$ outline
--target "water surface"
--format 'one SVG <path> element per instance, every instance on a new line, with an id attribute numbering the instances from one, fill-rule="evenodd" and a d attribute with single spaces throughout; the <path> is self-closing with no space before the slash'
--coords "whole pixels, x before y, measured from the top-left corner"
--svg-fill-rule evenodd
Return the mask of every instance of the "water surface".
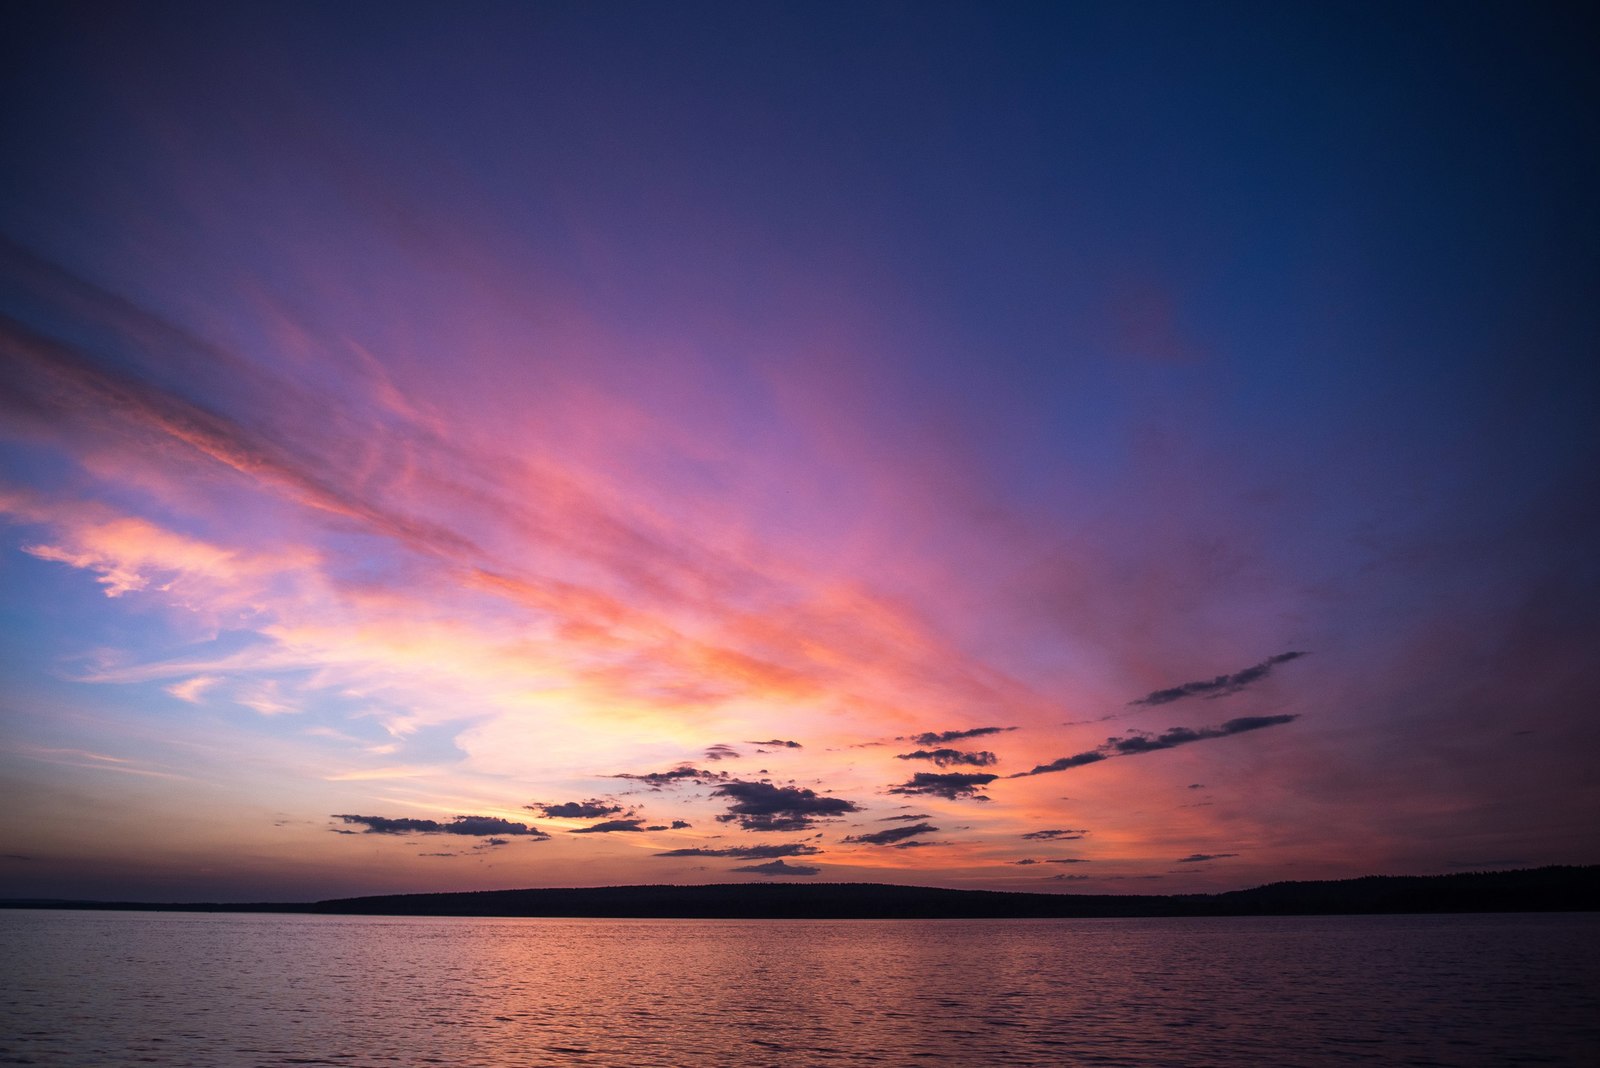
<path id="1" fill-rule="evenodd" d="M 932 921 L 747 921 L 352 917 L 0 910 L 0 1064 L 276 1066 L 304 1064 L 501 1066 L 1026 1065 L 1600 1064 L 1600 915 Z"/>

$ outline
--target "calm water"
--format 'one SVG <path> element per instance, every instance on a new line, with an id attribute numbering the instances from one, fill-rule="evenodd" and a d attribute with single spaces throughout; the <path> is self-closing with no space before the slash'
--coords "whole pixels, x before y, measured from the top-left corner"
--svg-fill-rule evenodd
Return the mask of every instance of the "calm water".
<path id="1" fill-rule="evenodd" d="M 730 921 L 506 920 L 0 911 L 0 1063 L 56 1065 L 358 1065 L 545 1066 L 965 1065 L 1600 1064 L 1600 915 L 1041 921 Z"/>

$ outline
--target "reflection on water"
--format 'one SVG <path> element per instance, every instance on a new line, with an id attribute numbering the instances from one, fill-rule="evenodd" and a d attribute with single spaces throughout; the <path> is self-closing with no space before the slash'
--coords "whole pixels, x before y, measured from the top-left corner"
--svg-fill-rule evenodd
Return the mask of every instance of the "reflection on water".
<path id="1" fill-rule="evenodd" d="M 1600 1058 L 1600 915 L 1042 921 L 719 921 L 394 918 L 0 911 L 0 1064 L 566 1066 L 901 1065 L 946 1061 L 965 1065 L 1596 1064 Z"/>

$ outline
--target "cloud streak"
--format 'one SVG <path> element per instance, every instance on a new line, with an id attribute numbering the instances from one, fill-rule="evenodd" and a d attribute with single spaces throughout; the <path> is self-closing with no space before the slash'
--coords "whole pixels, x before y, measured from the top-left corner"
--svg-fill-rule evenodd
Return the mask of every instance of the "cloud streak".
<path id="1" fill-rule="evenodd" d="M 933 747 L 960 740 L 987 736 L 1014 731 L 1016 727 L 985 726 L 976 728 L 938 732 L 926 732 L 913 736 L 909 740 L 920 746 Z"/>
<path id="2" fill-rule="evenodd" d="M 568 833 L 575 834 L 596 834 L 626 832 L 641 832 L 647 830 L 666 829 L 659 827 L 645 827 L 643 819 L 620 819 L 605 821 L 588 826 L 570 829 Z"/>
<path id="3" fill-rule="evenodd" d="M 1157 706 L 1192 697 L 1212 699 L 1230 696 L 1269 676 L 1275 666 L 1308 655 L 1302 651 L 1290 651 L 1269 658 L 1257 664 L 1229 675 L 1220 675 L 1210 679 L 1193 681 L 1153 692 L 1132 701 L 1129 705 Z"/>
<path id="4" fill-rule="evenodd" d="M 915 836 L 936 832 L 940 829 L 926 822 L 898 827 L 844 837 L 843 842 L 853 844 L 880 845 L 891 845 L 902 842 Z"/>
<path id="5" fill-rule="evenodd" d="M 1197 728 L 1171 728 L 1158 735 L 1147 732 L 1131 732 L 1125 736 L 1108 738 L 1098 749 L 1079 753 L 1011 776 L 1017 778 L 1062 771 L 1116 757 L 1136 756 L 1202 741 L 1238 735 L 1292 722 L 1298 718 L 1298 714 L 1236 717 L 1218 726 Z"/>

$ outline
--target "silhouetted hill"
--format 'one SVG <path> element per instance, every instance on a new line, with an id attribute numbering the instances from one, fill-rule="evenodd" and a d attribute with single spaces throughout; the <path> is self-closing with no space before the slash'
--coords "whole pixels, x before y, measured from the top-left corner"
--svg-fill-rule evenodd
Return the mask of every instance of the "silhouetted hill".
<path id="1" fill-rule="evenodd" d="M 1329 882 L 1288 882 L 1221 894 L 1173 895 L 1111 895 L 1049 894 L 943 889 L 875 884 L 799 883 L 629 886 L 574 889 L 540 889 L 368 897 L 320 902 L 311 909 L 321 913 L 501 916 L 741 918 L 995 918 L 1335 914 L 1408 912 L 1586 911 L 1600 908 L 1600 865 L 1416 877 L 1373 876 Z"/>
<path id="2" fill-rule="evenodd" d="M 0 907 L 291 912 L 318 914 L 531 917 L 737 918 L 754 919 L 1043 918 L 1594 911 L 1600 908 L 1600 865 L 1427 876 L 1373 876 L 1339 881 L 1285 882 L 1219 894 L 1165 895 L 1086 895 L 957 890 L 862 883 L 746 883 L 693 886 L 660 885 L 514 890 L 373 896 L 300 904 L 160 904 L 58 901 L 39 899 L 0 901 Z"/>

